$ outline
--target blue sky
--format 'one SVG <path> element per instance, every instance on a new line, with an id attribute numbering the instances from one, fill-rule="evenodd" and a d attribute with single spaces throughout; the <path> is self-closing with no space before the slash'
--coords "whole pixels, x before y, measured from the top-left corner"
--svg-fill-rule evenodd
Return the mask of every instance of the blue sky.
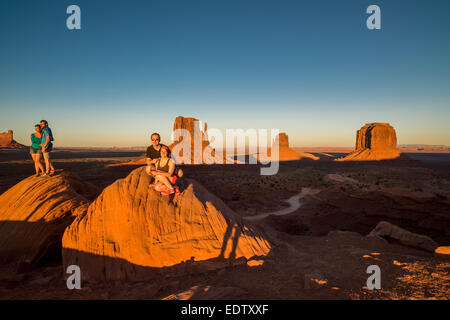
<path id="1" fill-rule="evenodd" d="M 353 146 L 357 129 L 369 122 L 389 122 L 396 128 L 399 143 L 450 144 L 450 18 L 450 0 L 335 1 L 227 0 L 63 1 L 42 1 L 2 0 L 0 7 L 0 131 L 14 130 L 16 140 L 27 144 L 35 123 L 43 118 L 48 120 L 54 132 L 57 146 L 138 146 L 148 144 L 150 132 L 159 131 L 165 141 L 169 139 L 175 117 L 179 115 L 196 117 L 214 128 L 278 128 L 289 134 L 291 146 Z M 369 31 L 366 27 L 366 9 L 371 3 L 381 6 L 382 30 Z M 66 7 L 72 4 L 80 5 L 82 15 L 81 30 L 71 31 L 66 28 Z"/>

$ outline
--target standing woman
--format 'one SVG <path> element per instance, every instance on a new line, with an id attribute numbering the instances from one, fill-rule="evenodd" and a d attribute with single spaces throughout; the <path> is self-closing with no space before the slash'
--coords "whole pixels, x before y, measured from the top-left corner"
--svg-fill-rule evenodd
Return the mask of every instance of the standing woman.
<path id="1" fill-rule="evenodd" d="M 36 172 L 35 177 L 39 176 L 39 168 L 44 174 L 44 169 L 43 165 L 41 161 L 42 155 L 42 150 L 40 145 L 41 143 L 41 129 L 39 124 L 38 124 L 36 125 L 35 126 L 35 132 L 31 134 L 31 142 L 30 153 L 34 162 Z"/>

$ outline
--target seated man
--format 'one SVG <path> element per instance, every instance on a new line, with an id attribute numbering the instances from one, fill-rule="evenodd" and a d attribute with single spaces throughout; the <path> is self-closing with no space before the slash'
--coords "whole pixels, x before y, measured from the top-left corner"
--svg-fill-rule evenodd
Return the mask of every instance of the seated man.
<path id="1" fill-rule="evenodd" d="M 151 175 L 151 171 L 155 170 L 155 164 L 161 156 L 160 153 L 162 145 L 160 143 L 160 135 L 157 133 L 153 133 L 151 136 L 151 141 L 152 145 L 147 148 L 146 156 L 146 160 L 147 164 L 146 172 Z"/>

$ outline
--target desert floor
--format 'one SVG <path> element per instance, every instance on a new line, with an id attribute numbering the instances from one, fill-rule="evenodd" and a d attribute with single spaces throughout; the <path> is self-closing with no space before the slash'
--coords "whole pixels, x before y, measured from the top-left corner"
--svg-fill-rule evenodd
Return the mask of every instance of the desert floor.
<path id="1" fill-rule="evenodd" d="M 450 245 L 450 153 L 410 153 L 398 160 L 378 162 L 333 162 L 334 158 L 344 154 L 325 152 L 316 153 L 321 159 L 316 161 L 308 159 L 281 163 L 278 175 L 261 177 L 259 165 L 242 164 L 238 165 L 182 166 L 186 176 L 198 180 L 211 192 L 223 199 L 234 211 L 246 218 L 285 209 L 290 205 L 284 201 L 304 190 L 314 191 L 300 199 L 301 206 L 289 214 L 277 216 L 271 215 L 251 222 L 261 229 L 273 246 L 272 253 L 258 266 L 232 263 L 226 268 L 181 277 L 171 276 L 150 282 L 124 283 L 82 283 L 82 290 L 67 290 L 60 258 L 54 257 L 45 261 L 35 269 L 25 273 L 13 274 L 6 271 L 0 272 L 0 299 L 7 299 L 230 299 L 450 299 L 450 261 L 435 256 L 431 253 L 402 245 L 391 239 L 365 237 L 380 221 L 387 221 L 413 232 L 429 236 L 441 246 Z M 143 152 L 120 152 L 81 150 L 55 150 L 53 156 L 55 168 L 71 171 L 102 189 L 117 180 L 125 177 L 137 167 L 125 163 L 139 158 Z M 24 178 L 33 174 L 34 170 L 28 151 L 0 151 L 0 194 Z M 369 265 L 378 265 L 381 270 L 382 290 L 369 290 L 365 287 L 368 276 L 366 270 Z"/>

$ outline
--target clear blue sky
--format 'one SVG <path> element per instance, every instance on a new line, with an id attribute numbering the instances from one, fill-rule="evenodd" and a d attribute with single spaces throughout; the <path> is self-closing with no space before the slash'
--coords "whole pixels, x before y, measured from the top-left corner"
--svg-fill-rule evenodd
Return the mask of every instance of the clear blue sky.
<path id="1" fill-rule="evenodd" d="M 43 1 L 1 0 L 0 5 L 0 131 L 14 129 L 16 141 L 27 143 L 34 124 L 42 118 L 48 119 L 54 132 L 57 146 L 135 146 L 148 144 L 150 132 L 159 131 L 165 140 L 169 139 L 175 117 L 179 115 L 196 117 L 214 128 L 278 128 L 289 133 L 291 146 L 354 146 L 355 131 L 368 122 L 389 122 L 396 128 L 399 143 L 450 144 L 450 0 L 329 1 L 245 0 L 153 0 L 133 1 L 65 0 Z M 366 9 L 371 3 L 381 6 L 382 31 L 369 31 L 366 27 Z M 66 7 L 71 4 L 80 5 L 82 14 L 82 30 L 71 31 L 66 28 Z"/>

